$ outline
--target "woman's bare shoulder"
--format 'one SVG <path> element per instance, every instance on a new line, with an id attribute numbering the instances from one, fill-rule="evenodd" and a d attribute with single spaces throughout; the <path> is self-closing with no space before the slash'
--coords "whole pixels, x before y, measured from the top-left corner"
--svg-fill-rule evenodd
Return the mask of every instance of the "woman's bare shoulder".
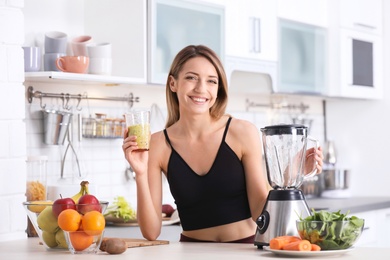
<path id="1" fill-rule="evenodd" d="M 251 122 L 247 120 L 236 118 L 232 118 L 231 125 L 230 123 L 229 129 L 233 134 L 242 136 L 243 134 L 248 135 L 259 134 L 259 129 Z"/>

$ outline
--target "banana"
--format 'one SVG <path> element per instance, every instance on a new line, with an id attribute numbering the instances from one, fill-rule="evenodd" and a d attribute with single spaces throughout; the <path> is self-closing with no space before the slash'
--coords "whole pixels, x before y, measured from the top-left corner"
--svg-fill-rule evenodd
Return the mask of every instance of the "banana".
<path id="1" fill-rule="evenodd" d="M 85 195 L 83 194 L 88 194 L 88 186 L 89 182 L 87 181 L 82 181 L 80 184 L 80 191 L 78 193 L 71 197 L 76 204 L 77 204 L 81 196 Z"/>
<path id="2" fill-rule="evenodd" d="M 47 206 L 51 206 L 53 203 L 53 201 L 32 201 L 28 207 L 29 210 L 36 213 L 41 213 Z"/>

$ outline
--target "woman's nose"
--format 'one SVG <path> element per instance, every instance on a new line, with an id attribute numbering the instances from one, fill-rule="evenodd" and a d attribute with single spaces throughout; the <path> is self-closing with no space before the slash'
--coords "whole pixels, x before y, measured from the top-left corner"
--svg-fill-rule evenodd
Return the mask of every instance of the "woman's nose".
<path id="1" fill-rule="evenodd" d="M 200 92 L 202 92 L 206 87 L 206 82 L 202 80 L 199 80 L 196 85 L 195 87 L 195 91 Z"/>

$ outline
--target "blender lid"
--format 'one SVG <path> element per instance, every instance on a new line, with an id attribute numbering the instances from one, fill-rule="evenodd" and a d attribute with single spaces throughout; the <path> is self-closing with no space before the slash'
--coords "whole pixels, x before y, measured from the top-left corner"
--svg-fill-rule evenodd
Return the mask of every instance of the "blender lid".
<path id="1" fill-rule="evenodd" d="M 293 132 L 300 135 L 305 134 L 306 130 L 307 132 L 307 128 L 305 125 L 297 124 L 279 124 L 277 125 L 273 125 L 262 128 L 260 130 L 267 135 L 275 135 L 292 134 Z"/>

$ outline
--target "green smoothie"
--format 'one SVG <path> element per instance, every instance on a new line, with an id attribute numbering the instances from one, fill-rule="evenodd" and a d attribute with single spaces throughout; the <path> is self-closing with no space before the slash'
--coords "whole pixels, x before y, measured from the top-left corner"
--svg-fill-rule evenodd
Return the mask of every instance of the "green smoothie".
<path id="1" fill-rule="evenodd" d="M 128 127 L 128 136 L 133 135 L 137 136 L 137 143 L 140 150 L 149 150 L 150 129 L 150 124 L 136 124 L 138 125 L 133 125 Z"/>

